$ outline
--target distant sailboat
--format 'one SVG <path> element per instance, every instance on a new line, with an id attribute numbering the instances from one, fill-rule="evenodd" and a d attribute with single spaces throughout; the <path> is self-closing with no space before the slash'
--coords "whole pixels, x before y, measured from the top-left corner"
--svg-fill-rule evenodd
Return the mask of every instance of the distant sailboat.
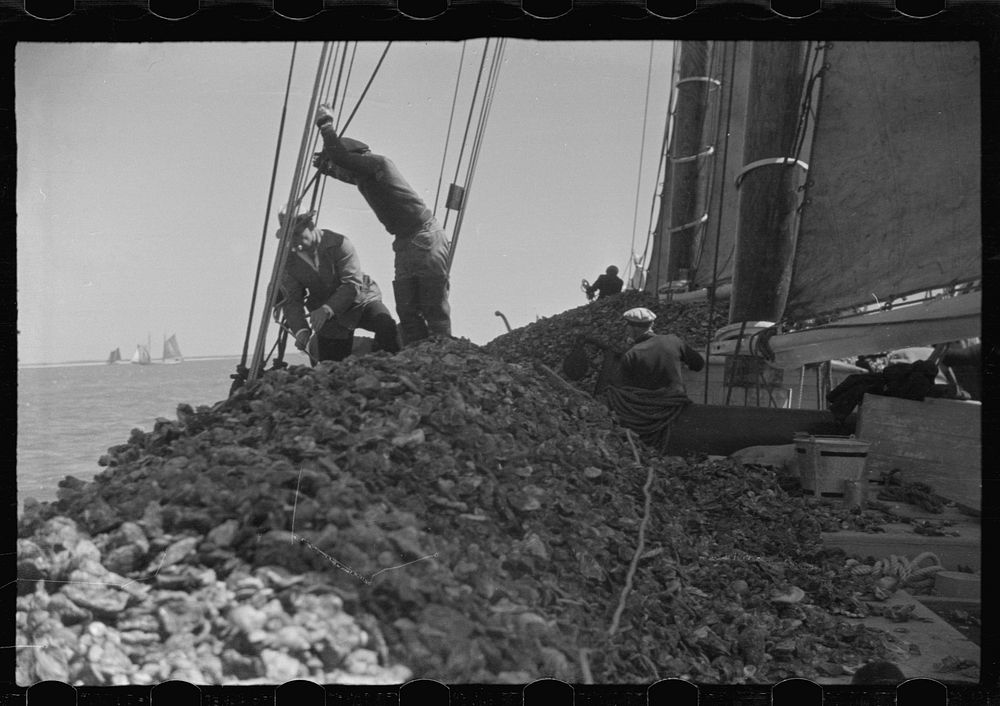
<path id="1" fill-rule="evenodd" d="M 138 343 L 136 350 L 131 358 L 130 362 L 135 364 L 146 365 L 152 362 L 149 352 L 148 346 L 144 346 Z"/>
<path id="2" fill-rule="evenodd" d="M 182 362 L 183 358 L 176 339 L 176 335 L 174 334 L 164 340 L 162 362 L 169 364 Z"/>
<path id="3" fill-rule="evenodd" d="M 112 364 L 117 363 L 122 361 L 121 353 L 118 347 L 111 352 L 107 361 L 107 364 Z"/>

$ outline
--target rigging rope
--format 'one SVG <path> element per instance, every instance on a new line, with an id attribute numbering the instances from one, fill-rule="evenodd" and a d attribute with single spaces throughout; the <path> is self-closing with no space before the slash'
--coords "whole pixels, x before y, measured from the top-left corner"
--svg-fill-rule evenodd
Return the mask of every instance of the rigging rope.
<path id="1" fill-rule="evenodd" d="M 495 48 L 482 104 L 471 156 L 466 176 L 465 187 L 465 197 L 463 207 L 459 212 L 449 247 L 447 266 L 450 271 L 467 207 L 472 184 L 478 163 L 479 156 L 484 139 L 487 122 L 492 108 L 493 101 L 506 48 L 506 39 L 501 39 Z"/>
<path id="2" fill-rule="evenodd" d="M 467 142 L 476 103 L 482 78 L 491 39 L 487 38 L 484 45 L 484 48 L 470 106 L 470 109 L 456 165 L 455 176 L 453 182 L 458 184 L 458 177 Z M 446 210 L 443 227 L 446 228 L 450 213 Z"/>
<path id="3" fill-rule="evenodd" d="M 237 372 L 231 376 L 234 381 L 231 391 L 239 387 L 246 379 L 248 371 L 246 365 L 255 306 L 258 295 L 263 256 L 267 237 L 269 218 L 272 206 L 277 171 L 290 93 L 291 81 L 293 75 L 297 43 L 293 43 L 285 94 L 280 118 L 278 136 L 272 170 L 271 183 L 269 189 L 255 275 L 250 308 L 243 347 L 240 362 L 237 367 Z"/>
<path id="4" fill-rule="evenodd" d="M 341 134 L 346 132 L 353 118 L 363 101 L 383 63 L 386 56 L 393 42 L 389 41 L 386 46 L 373 71 L 367 83 L 362 91 L 354 108 L 341 129 Z"/>
<path id="5" fill-rule="evenodd" d="M 316 110 L 322 84 L 323 69 L 329 52 L 329 43 L 323 43 L 321 54 L 299 150 L 293 182 L 290 189 L 288 203 L 286 210 L 287 217 L 282 229 L 278 252 L 267 291 L 265 311 L 258 330 L 258 334 L 252 362 L 246 378 L 252 382 L 262 373 L 264 352 L 267 328 L 277 297 L 280 275 L 283 271 L 290 246 L 290 233 L 297 214 L 300 198 L 295 198 L 310 162 L 311 155 L 307 152 L 310 137 L 314 131 L 312 121 Z"/>
<path id="6" fill-rule="evenodd" d="M 646 85 L 641 138 L 635 201 L 633 209 L 633 216 L 632 237 L 630 245 L 630 264 L 625 269 L 625 280 L 630 281 L 629 274 L 635 262 L 635 238 L 638 218 L 639 194 L 641 184 L 643 160 L 645 149 L 645 138 L 648 119 L 649 99 L 652 72 L 654 44 L 651 40 L 649 51 L 649 62 L 647 70 L 647 81 Z"/>
<path id="7" fill-rule="evenodd" d="M 337 122 L 338 130 L 341 123 L 341 119 L 343 115 L 343 107 L 346 103 L 346 88 L 351 76 L 353 70 L 354 62 L 357 50 L 357 42 L 355 42 L 352 50 L 350 62 L 348 65 L 347 75 L 345 79 L 345 92 L 338 111 Z"/>
<path id="8" fill-rule="evenodd" d="M 463 41 L 459 61 L 459 66 L 457 74 L 455 87 L 446 136 L 438 182 L 436 192 L 433 213 L 436 217 L 438 207 L 446 161 L 456 107 L 463 66 L 467 42 Z"/>
<path id="9" fill-rule="evenodd" d="M 671 89 L 668 98 L 668 108 L 664 131 L 663 145 L 661 151 L 661 160 L 657 176 L 657 183 L 660 184 L 660 176 L 664 179 L 660 197 L 660 215 L 657 226 L 653 226 L 653 215 L 655 211 L 656 201 L 655 195 L 651 206 L 650 229 L 647 235 L 647 249 L 651 241 L 654 227 L 659 228 L 659 248 L 655 265 L 655 273 L 653 279 L 655 293 L 659 286 L 660 278 L 660 265 L 664 258 L 663 251 L 669 252 L 669 240 L 664 244 L 662 235 L 669 223 L 667 201 L 671 198 L 667 188 L 672 188 L 674 177 L 674 164 L 671 158 L 673 135 L 673 120 L 676 109 L 676 85 L 679 72 L 679 53 L 676 42 L 671 48 Z M 669 166 L 669 181 L 666 171 Z"/>
<path id="10" fill-rule="evenodd" d="M 346 131 L 358 109 L 359 109 L 381 66 L 393 41 L 389 41 L 386 46 L 367 83 L 347 120 L 340 129 L 339 134 L 343 135 Z M 313 177 L 303 190 L 295 203 L 297 207 L 308 191 L 317 180 L 323 175 L 317 170 Z M 314 140 L 318 140 L 318 136 L 314 136 Z"/>

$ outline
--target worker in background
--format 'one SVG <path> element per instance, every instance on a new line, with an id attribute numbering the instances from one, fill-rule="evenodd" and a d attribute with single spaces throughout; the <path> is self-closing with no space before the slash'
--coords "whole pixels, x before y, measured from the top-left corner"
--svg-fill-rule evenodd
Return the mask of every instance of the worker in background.
<path id="1" fill-rule="evenodd" d="M 284 299 L 282 303 L 286 324 L 294 336 L 296 347 L 309 353 L 315 363 L 325 360 L 341 361 L 351 353 L 354 340 L 354 330 L 359 327 L 374 333 L 374 350 L 384 350 L 394 354 L 400 349 L 396 324 L 383 302 L 378 285 L 361 270 L 359 259 L 352 243 L 346 236 L 316 227 L 314 211 L 296 216 L 291 236 L 292 248 L 288 255 L 281 283 Z M 287 214 L 280 212 L 278 221 L 284 226 Z M 283 228 L 276 235 L 281 236 Z"/>
<path id="2" fill-rule="evenodd" d="M 449 293 L 448 244 L 443 230 L 423 201 L 388 158 L 372 153 L 364 143 L 350 138 L 340 138 L 334 127 L 334 114 L 330 107 L 323 105 L 318 108 L 315 120 L 323 138 L 324 148 L 314 159 L 314 165 L 321 173 L 356 186 L 386 230 L 394 236 L 393 249 L 395 253 L 393 287 L 402 343 L 406 345 L 432 336 L 451 336 Z"/>
<path id="3" fill-rule="evenodd" d="M 687 396 L 683 380 L 682 364 L 694 371 L 702 370 L 704 363 L 702 356 L 674 334 L 656 334 L 652 328 L 657 315 L 648 308 L 638 307 L 626 311 L 624 316 L 627 327 L 628 350 L 619 356 L 612 351 L 606 351 L 604 365 L 598 380 L 597 391 L 623 426 L 636 432 L 642 441 L 664 453 L 668 451 L 672 425 L 692 402 Z"/>
<path id="4" fill-rule="evenodd" d="M 618 294 L 622 291 L 623 285 L 623 281 L 618 275 L 619 270 L 616 266 L 612 265 L 606 269 L 605 273 L 599 276 L 592 285 L 587 286 L 585 290 L 589 301 L 593 300 L 596 292 L 598 299 L 608 296 Z"/>
<path id="5" fill-rule="evenodd" d="M 703 357 L 675 334 L 658 334 L 653 331 L 653 324 L 656 318 L 656 314 L 647 308 L 639 307 L 625 311 L 624 318 L 627 324 L 627 336 L 632 345 L 621 358 L 621 380 L 623 385 L 647 389 L 663 389 L 672 394 L 686 394 L 683 378 L 682 365 L 695 372 L 699 371 L 705 366 Z"/>

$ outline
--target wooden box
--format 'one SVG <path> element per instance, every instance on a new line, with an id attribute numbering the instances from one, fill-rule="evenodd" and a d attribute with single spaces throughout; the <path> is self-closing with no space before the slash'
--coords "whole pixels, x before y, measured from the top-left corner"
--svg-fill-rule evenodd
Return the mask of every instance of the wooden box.
<path id="1" fill-rule="evenodd" d="M 921 482 L 930 485 L 937 494 L 978 511 L 981 510 L 981 405 L 962 401 L 928 398 L 922 402 L 869 394 L 864 397 L 858 414 L 857 437 L 870 443 L 867 462 L 869 481 L 878 480 L 883 472 L 899 469 L 903 482 Z"/>

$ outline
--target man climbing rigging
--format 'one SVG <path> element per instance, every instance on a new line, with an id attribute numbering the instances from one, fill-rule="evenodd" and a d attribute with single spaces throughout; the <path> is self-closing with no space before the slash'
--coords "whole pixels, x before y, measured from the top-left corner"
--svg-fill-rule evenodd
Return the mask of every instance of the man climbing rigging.
<path id="1" fill-rule="evenodd" d="M 317 111 L 315 122 L 323 137 L 324 149 L 314 159 L 314 165 L 321 173 L 356 186 L 386 230 L 395 237 L 393 242 L 395 278 L 393 285 L 402 343 L 408 345 L 431 335 L 451 336 L 448 267 L 448 244 L 443 230 L 418 194 L 405 180 L 392 161 L 383 156 L 372 153 L 364 143 L 350 138 L 340 138 L 334 127 L 333 110 L 322 104 Z"/>
<path id="2" fill-rule="evenodd" d="M 309 351 L 314 363 L 324 360 L 341 361 L 351 353 L 355 327 L 374 332 L 376 349 L 394 353 L 399 351 L 397 327 L 389 311 L 382 302 L 379 287 L 361 268 L 354 246 L 346 236 L 316 227 L 314 211 L 297 215 L 292 232 L 292 248 L 287 258 L 281 283 L 284 299 L 281 304 L 287 325 L 294 336 L 296 347 L 307 352 L 311 340 L 315 340 L 315 350 Z M 277 218 L 284 227 L 286 214 L 282 211 Z M 279 238 L 283 228 L 276 232 Z"/>
<path id="3" fill-rule="evenodd" d="M 607 268 L 605 273 L 599 276 L 592 285 L 586 286 L 585 291 L 589 301 L 593 300 L 596 292 L 598 299 L 620 293 L 623 287 L 623 280 L 617 276 L 619 271 L 616 266 L 612 265 Z"/>

